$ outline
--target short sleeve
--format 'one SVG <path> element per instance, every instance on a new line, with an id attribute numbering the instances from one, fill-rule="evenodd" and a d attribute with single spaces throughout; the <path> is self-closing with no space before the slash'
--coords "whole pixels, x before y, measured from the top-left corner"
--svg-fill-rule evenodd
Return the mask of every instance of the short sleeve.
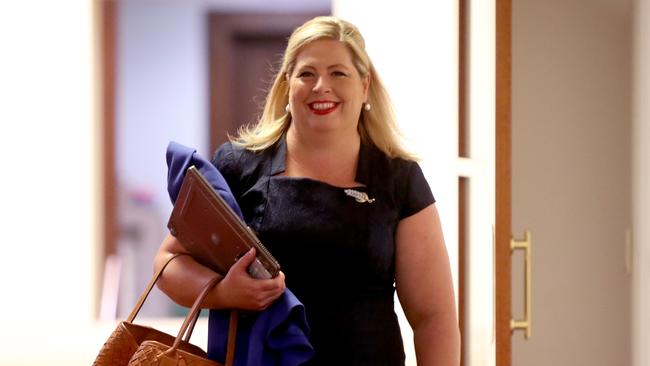
<path id="1" fill-rule="evenodd" d="M 416 162 L 410 162 L 405 182 L 404 191 L 404 198 L 399 217 L 401 219 L 411 216 L 435 202 L 435 199 L 428 183 L 418 163 Z"/>
<path id="2" fill-rule="evenodd" d="M 236 161 L 232 144 L 230 142 L 226 142 L 217 149 L 214 154 L 211 162 L 219 171 L 224 177 L 234 194 L 240 183 L 241 175 L 240 168 Z"/>
<path id="3" fill-rule="evenodd" d="M 230 142 L 226 142 L 217 148 L 214 154 L 211 162 L 220 172 L 223 170 L 227 170 L 232 168 L 233 155 L 233 151 L 232 146 Z"/>

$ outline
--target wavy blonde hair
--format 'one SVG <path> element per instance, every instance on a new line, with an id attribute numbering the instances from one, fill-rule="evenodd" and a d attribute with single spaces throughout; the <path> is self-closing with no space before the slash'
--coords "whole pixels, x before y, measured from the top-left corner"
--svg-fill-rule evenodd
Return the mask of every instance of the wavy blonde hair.
<path id="1" fill-rule="evenodd" d="M 330 16 L 321 16 L 312 19 L 295 29 L 288 41 L 281 66 L 267 95 L 262 115 L 256 123 L 239 128 L 237 137 L 228 136 L 232 142 L 252 151 L 260 151 L 274 145 L 289 128 L 292 116 L 284 110 L 290 96 L 288 79 L 294 69 L 297 56 L 305 46 L 317 40 L 328 39 L 343 42 L 351 52 L 353 63 L 362 78 L 371 75 L 367 101 L 372 107 L 370 111 L 362 110 L 359 121 L 358 130 L 363 144 L 373 144 L 391 158 L 397 157 L 414 160 L 415 156 L 404 149 L 400 142 L 401 135 L 396 122 L 390 99 L 365 49 L 365 41 L 357 28 L 349 22 Z"/>

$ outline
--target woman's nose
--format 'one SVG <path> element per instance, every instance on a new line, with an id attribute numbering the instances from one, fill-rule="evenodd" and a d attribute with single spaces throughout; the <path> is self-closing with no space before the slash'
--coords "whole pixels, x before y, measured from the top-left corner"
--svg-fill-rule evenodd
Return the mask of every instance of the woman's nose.
<path id="1" fill-rule="evenodd" d="M 314 86 L 313 91 L 317 93 L 326 93 L 331 91 L 331 88 L 329 80 L 325 77 L 318 77 L 316 84 Z"/>

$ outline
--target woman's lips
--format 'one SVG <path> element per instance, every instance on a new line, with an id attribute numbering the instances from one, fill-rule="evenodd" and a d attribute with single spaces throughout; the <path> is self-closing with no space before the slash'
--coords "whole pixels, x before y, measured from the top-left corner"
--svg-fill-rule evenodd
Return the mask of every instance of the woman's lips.
<path id="1" fill-rule="evenodd" d="M 332 112 L 337 108 L 338 104 L 338 103 L 322 101 L 324 102 L 314 102 L 309 104 L 310 109 L 314 114 L 319 115 L 324 115 L 328 114 Z"/>

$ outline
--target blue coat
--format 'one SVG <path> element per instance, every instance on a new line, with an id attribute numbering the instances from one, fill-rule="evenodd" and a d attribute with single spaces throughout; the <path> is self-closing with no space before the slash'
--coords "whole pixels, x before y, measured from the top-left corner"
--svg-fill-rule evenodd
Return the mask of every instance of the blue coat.
<path id="1" fill-rule="evenodd" d="M 275 302 L 262 312 L 241 313 L 238 327 L 234 366 L 280 365 L 284 366 L 299 365 L 307 361 L 313 354 L 313 348 L 308 340 L 309 332 L 304 306 L 288 288 Z M 171 201 L 175 202 L 181 186 L 186 170 L 193 165 L 201 172 L 216 190 L 243 220 L 242 212 L 224 178 L 214 165 L 190 148 L 175 142 L 169 142 L 166 154 L 168 169 L 168 191 Z M 208 337 L 208 357 L 222 363 L 225 359 L 230 311 L 212 309 L 209 314 Z"/>

